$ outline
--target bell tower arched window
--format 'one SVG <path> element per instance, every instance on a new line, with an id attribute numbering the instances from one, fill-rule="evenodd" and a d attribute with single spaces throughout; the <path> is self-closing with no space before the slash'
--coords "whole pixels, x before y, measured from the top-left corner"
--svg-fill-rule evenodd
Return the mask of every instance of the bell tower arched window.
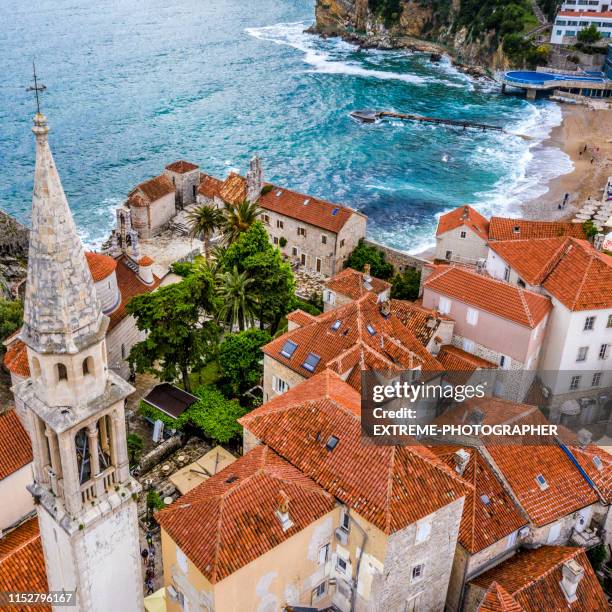
<path id="1" fill-rule="evenodd" d="M 57 377 L 58 381 L 68 380 L 68 373 L 66 365 L 62 363 L 57 363 L 56 366 Z"/>
<path id="2" fill-rule="evenodd" d="M 75 436 L 75 443 L 79 481 L 81 485 L 91 479 L 91 466 L 87 428 L 82 428 Z"/>
<path id="3" fill-rule="evenodd" d="M 84 377 L 86 375 L 93 374 L 94 369 L 93 364 L 93 358 L 89 355 L 82 363 L 82 369 Z"/>

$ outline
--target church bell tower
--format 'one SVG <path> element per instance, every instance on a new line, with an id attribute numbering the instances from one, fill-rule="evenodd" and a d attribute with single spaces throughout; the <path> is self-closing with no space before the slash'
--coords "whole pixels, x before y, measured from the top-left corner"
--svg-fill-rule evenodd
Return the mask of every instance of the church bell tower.
<path id="1" fill-rule="evenodd" d="M 16 408 L 31 436 L 33 449 L 34 482 L 29 488 L 35 499 L 50 591 L 76 591 L 76 609 L 85 612 L 140 612 L 143 608 L 142 583 L 136 501 L 140 488 L 129 472 L 123 400 L 134 390 L 129 384 L 108 369 L 105 336 L 109 321 L 102 312 L 86 260 L 49 146 L 47 120 L 39 111 L 35 116 L 33 129 L 36 139 L 36 158 L 28 268 L 21 339 L 26 344 L 31 377 L 15 387 Z"/>

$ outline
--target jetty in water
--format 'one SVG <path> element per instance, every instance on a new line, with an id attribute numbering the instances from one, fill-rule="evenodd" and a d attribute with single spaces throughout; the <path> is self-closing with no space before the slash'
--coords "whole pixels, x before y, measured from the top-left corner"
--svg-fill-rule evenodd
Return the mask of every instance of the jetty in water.
<path id="1" fill-rule="evenodd" d="M 466 120 L 447 119 L 436 117 L 431 117 L 414 114 L 392 112 L 390 111 L 379 111 L 365 110 L 363 111 L 354 111 L 349 114 L 352 118 L 363 123 L 374 123 L 386 119 L 395 119 L 429 123 L 465 129 L 474 129 L 484 131 L 495 131 L 505 133 L 524 138 L 530 138 L 519 134 L 514 134 L 510 132 L 506 132 L 503 127 Z"/>

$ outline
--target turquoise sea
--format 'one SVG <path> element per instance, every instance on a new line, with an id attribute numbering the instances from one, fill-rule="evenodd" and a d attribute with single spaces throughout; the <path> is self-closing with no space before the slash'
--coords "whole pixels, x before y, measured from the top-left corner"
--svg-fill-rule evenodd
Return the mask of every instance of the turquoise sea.
<path id="1" fill-rule="evenodd" d="M 431 244 L 437 214 L 461 203 L 473 203 L 486 213 L 517 213 L 519 202 L 544 192 L 547 179 L 572 168 L 567 156 L 540 144 L 562 117 L 557 105 L 547 102 L 530 103 L 518 97 L 502 96 L 493 83 L 479 83 L 457 72 L 446 60 L 434 66 L 425 55 L 404 52 L 360 51 L 338 39 L 324 40 L 302 33 L 313 22 L 313 0 L 108 0 L 96 3 L 84 0 L 2 0 L 0 10 L 0 207 L 27 222 L 30 204 L 34 158 L 31 120 L 35 107 L 32 95 L 24 90 L 30 82 L 32 58 L 47 89 L 43 96 L 43 109 L 49 118 L 53 151 L 83 239 L 92 246 L 99 245 L 113 224 L 113 210 L 136 183 L 160 172 L 167 163 L 181 157 L 200 164 L 202 170 L 222 177 L 232 169 L 244 172 L 249 158 L 256 153 L 262 157 L 266 178 L 304 192 L 353 206 L 369 215 L 369 236 L 399 248 L 416 251 Z M 530 141 L 493 133 L 464 132 L 424 125 L 393 123 L 364 126 L 349 119 L 349 111 L 364 108 L 387 109 L 494 123 L 536 138 Z"/>

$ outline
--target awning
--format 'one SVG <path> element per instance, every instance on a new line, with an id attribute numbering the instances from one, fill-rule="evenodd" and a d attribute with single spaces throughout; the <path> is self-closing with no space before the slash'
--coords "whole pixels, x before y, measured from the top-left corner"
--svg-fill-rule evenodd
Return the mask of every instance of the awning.
<path id="1" fill-rule="evenodd" d="M 177 418 L 188 408 L 199 401 L 199 398 L 169 383 L 162 383 L 155 386 L 143 399 L 144 402 L 158 409 L 167 415 L 173 418 Z"/>

